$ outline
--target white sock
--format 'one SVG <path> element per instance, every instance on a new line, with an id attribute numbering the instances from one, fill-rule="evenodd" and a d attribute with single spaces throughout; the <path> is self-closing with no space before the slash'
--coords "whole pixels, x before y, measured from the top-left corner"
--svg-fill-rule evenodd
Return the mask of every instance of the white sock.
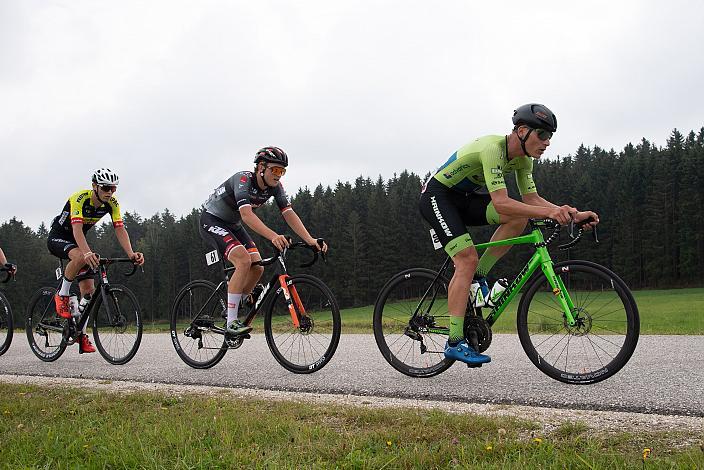
<path id="1" fill-rule="evenodd" d="M 239 303 L 243 293 L 238 293 L 234 294 L 232 293 L 228 293 L 228 301 L 227 324 L 228 326 L 238 319 L 238 315 Z"/>
<path id="2" fill-rule="evenodd" d="M 62 284 L 59 293 L 60 296 L 69 296 L 70 294 L 70 289 L 73 281 L 72 280 L 70 281 L 64 276 L 62 280 Z"/>

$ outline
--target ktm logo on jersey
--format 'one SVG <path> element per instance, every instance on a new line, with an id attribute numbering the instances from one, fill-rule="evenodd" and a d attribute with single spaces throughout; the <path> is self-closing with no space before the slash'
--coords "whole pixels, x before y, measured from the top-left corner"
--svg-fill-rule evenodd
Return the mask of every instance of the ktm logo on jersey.
<path id="1" fill-rule="evenodd" d="M 223 237 L 229 234 L 230 233 L 226 230 L 220 227 L 214 226 L 210 226 L 207 231 Z"/>

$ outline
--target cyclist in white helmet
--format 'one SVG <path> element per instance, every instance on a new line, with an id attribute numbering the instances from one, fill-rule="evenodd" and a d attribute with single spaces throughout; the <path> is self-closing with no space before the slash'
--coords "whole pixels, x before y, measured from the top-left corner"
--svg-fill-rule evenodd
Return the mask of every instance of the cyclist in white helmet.
<path id="1" fill-rule="evenodd" d="M 70 196 L 61 213 L 53 219 L 47 243 L 50 253 L 62 259 L 70 260 L 64 269 L 62 284 L 55 299 L 57 314 L 63 318 L 71 318 L 71 311 L 69 299 L 71 285 L 78 275 L 82 276 L 88 269 L 97 267 L 99 257 L 89 247 L 85 235 L 105 214 L 110 214 L 118 241 L 129 258 L 139 265 L 144 263 L 143 253 L 133 251 L 129 236 L 122 220 L 118 200 L 114 197 L 119 181 L 118 174 L 107 168 L 100 168 L 92 175 L 92 189 L 80 190 Z M 92 295 L 95 289 L 92 275 L 78 280 L 82 297 Z M 87 353 L 96 351 L 86 334 L 85 329 L 79 340 L 79 353 Z"/>

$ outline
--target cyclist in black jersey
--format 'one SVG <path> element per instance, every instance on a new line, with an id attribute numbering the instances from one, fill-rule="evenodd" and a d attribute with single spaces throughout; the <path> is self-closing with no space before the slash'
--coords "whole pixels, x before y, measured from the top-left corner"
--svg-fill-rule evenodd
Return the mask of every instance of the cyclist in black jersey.
<path id="1" fill-rule="evenodd" d="M 65 267 L 61 286 L 55 300 L 57 314 L 63 318 L 70 318 L 72 314 L 70 302 L 70 289 L 73 281 L 78 277 L 81 298 L 89 298 L 95 290 L 93 278 L 88 273 L 88 269 L 97 267 L 99 259 L 97 254 L 92 252 L 86 240 L 85 234 L 105 215 L 110 214 L 118 241 L 129 258 L 139 265 L 144 263 L 143 253 L 133 251 L 128 233 L 122 221 L 118 202 L 114 195 L 120 180 L 111 169 L 102 168 L 95 171 L 92 177 L 92 189 L 81 190 L 70 196 L 61 213 L 54 218 L 47 242 L 50 253 L 62 259 L 70 259 Z M 83 333 L 79 338 L 79 353 L 96 352 L 85 331 L 86 323 Z"/>
<path id="2" fill-rule="evenodd" d="M 311 236 L 292 207 L 279 179 L 286 173 L 288 158 L 285 152 L 277 147 L 264 147 L 255 154 L 255 171 L 244 171 L 236 173 L 216 188 L 204 205 L 200 220 L 200 233 L 202 238 L 214 246 L 223 257 L 231 262 L 236 268 L 228 283 L 228 309 L 226 327 L 227 332 L 232 335 L 244 335 L 253 329 L 238 320 L 239 305 L 244 293 L 249 296 L 263 273 L 263 267 L 251 264 L 262 259 L 254 242 L 242 223 L 269 240 L 279 251 L 290 245 L 286 237 L 275 232 L 267 227 L 253 211 L 273 197 L 285 221 L 303 241 L 326 252 L 328 245 Z"/>
<path id="3" fill-rule="evenodd" d="M 17 271 L 17 267 L 15 264 L 9 263 L 8 262 L 4 252 L 3 251 L 1 247 L 0 249 L 0 266 L 3 266 L 9 270 L 10 274 L 15 275 Z"/>
<path id="4" fill-rule="evenodd" d="M 532 177 L 533 159 L 539 159 L 550 144 L 550 140 L 557 127 L 556 117 L 546 106 L 533 103 L 521 106 L 514 111 L 512 132 L 508 135 L 493 135 L 481 137 L 459 149 L 429 179 L 423 186 L 420 201 L 421 214 L 431 226 L 454 263 L 455 270 L 448 287 L 448 308 L 450 315 L 449 339 L 445 349 L 446 357 L 477 365 L 491 361 L 489 357 L 478 353 L 464 341 L 464 317 L 473 277 L 476 273 L 484 295 L 489 292 L 485 277 L 496 261 L 508 251 L 510 246 L 491 247 L 479 258 L 466 226 L 499 225 L 491 240 L 496 241 L 521 235 L 526 226 L 529 218 L 551 218 L 564 225 L 572 219 L 579 221 L 591 218 L 595 220 L 588 225 L 595 226 L 599 221 L 597 214 L 591 211 L 580 211 L 569 205 L 556 206 L 539 195 Z M 522 202 L 510 198 L 506 189 L 504 175 L 515 171 Z"/>

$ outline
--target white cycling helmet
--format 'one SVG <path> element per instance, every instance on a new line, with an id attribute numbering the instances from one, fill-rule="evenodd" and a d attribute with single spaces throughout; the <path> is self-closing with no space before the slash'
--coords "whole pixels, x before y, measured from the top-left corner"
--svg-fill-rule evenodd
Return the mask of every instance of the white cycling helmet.
<path id="1" fill-rule="evenodd" d="M 100 168 L 94 172 L 92 178 L 92 182 L 101 185 L 119 185 L 119 178 L 117 174 L 111 170 L 107 168 Z"/>

